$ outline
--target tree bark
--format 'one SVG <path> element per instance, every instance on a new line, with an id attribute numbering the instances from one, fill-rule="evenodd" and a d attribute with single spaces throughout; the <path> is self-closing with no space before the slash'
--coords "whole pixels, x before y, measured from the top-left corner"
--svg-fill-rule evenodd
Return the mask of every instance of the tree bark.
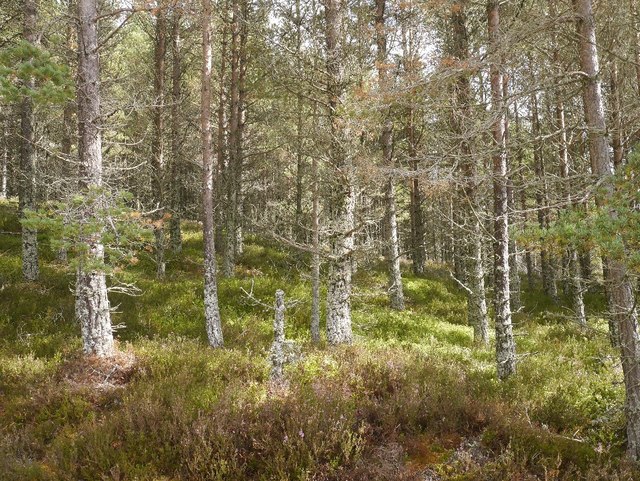
<path id="1" fill-rule="evenodd" d="M 403 310 L 405 306 L 400 261 L 400 251 L 396 210 L 395 187 L 391 172 L 384 187 L 385 199 L 386 234 L 388 274 L 390 304 L 393 309 Z M 376 36 L 378 80 L 382 102 L 389 95 L 390 83 L 387 62 L 387 37 L 385 21 L 386 0 L 376 0 L 375 25 Z M 384 166 L 391 170 L 394 166 L 393 155 L 393 126 L 389 110 L 385 107 L 383 122 L 380 137 L 380 145 L 382 152 Z"/>
<path id="2" fill-rule="evenodd" d="M 157 278 L 164 278 L 166 269 L 165 254 L 165 230 L 164 226 L 165 198 L 164 192 L 165 188 L 164 170 L 165 166 L 164 157 L 164 87 L 166 47 L 166 24 L 165 13 L 162 7 L 157 12 L 155 29 L 154 48 L 154 93 L 153 116 L 153 136 L 151 144 L 152 154 L 152 178 L 154 206 L 157 210 L 154 220 L 154 225 L 156 272 Z"/>
<path id="3" fill-rule="evenodd" d="M 344 85 L 342 36 L 344 14 L 341 0 L 324 0 L 326 28 L 326 60 L 328 104 L 328 117 L 330 128 L 329 164 L 332 170 L 331 176 L 329 199 L 331 238 L 327 296 L 327 337 L 330 344 L 351 343 L 352 337 L 350 302 L 352 269 L 351 261 L 354 244 L 354 229 L 355 195 L 353 185 L 353 168 L 351 155 L 346 151 L 348 134 L 338 111 L 344 94 Z"/>
<path id="4" fill-rule="evenodd" d="M 522 306 L 521 299 L 521 287 L 519 271 L 519 252 L 516 240 L 512 235 L 509 239 L 509 251 L 510 259 L 509 263 L 510 271 L 510 303 L 512 311 L 518 312 Z M 513 171 L 512 167 L 513 157 L 507 154 L 507 167 L 508 175 L 507 198 L 509 223 L 512 227 L 516 225 L 515 201 L 515 183 L 514 176 L 510 173 Z M 509 123 L 510 109 L 506 106 L 505 119 L 505 145 L 509 145 Z M 507 75 L 503 75 L 503 97 L 506 99 L 509 95 L 508 90 L 509 84 Z M 516 156 L 516 160 L 519 160 Z"/>
<path id="5" fill-rule="evenodd" d="M 532 132 L 534 139 L 534 167 L 537 179 L 539 184 L 536 190 L 536 205 L 538 221 L 541 230 L 546 230 L 549 226 L 549 221 L 548 192 L 546 178 L 546 171 L 542 148 L 541 135 L 537 94 L 535 93 L 531 96 L 532 126 Z M 558 298 L 555 270 L 553 266 L 553 262 L 547 248 L 543 245 L 540 250 L 540 265 L 543 288 L 544 292 L 556 303 Z"/>
<path id="6" fill-rule="evenodd" d="M 468 322 L 474 329 L 474 343 L 484 347 L 489 343 L 488 322 L 483 263 L 482 258 L 482 228 L 479 216 L 481 207 L 478 196 L 478 165 L 471 146 L 467 139 L 466 124 L 471 118 L 471 89 L 469 73 L 462 70 L 454 86 L 455 102 L 453 113 L 453 125 L 455 133 L 460 143 L 461 169 L 463 177 L 462 196 L 465 224 L 467 230 L 464 234 L 467 252 L 465 262 L 467 288 L 467 310 Z M 454 37 L 453 56 L 461 64 L 467 61 L 469 56 L 468 41 L 467 18 L 462 1 L 452 11 L 451 26 Z"/>
<path id="7" fill-rule="evenodd" d="M 640 457 L 640 343 L 637 330 L 637 314 L 633 290 L 623 261 L 616 259 L 609 259 L 605 280 L 610 291 L 611 315 L 618 327 L 626 397 L 627 439 L 627 453 L 636 462 Z M 594 18 L 591 0 L 574 0 L 574 6 L 578 21 L 578 31 L 581 69 L 584 73 L 583 88 L 583 102 L 588 133 L 589 149 L 593 173 L 609 188 L 595 200 L 601 206 L 606 205 L 613 192 L 610 184 L 605 183 L 613 175 L 613 167 L 610 159 L 601 83 L 598 76 L 599 66 Z M 611 207 L 610 214 L 613 218 L 618 217 L 615 209 Z"/>
<path id="8" fill-rule="evenodd" d="M 102 175 L 101 99 L 100 92 L 97 26 L 97 0 L 78 0 L 78 18 L 79 24 L 78 43 L 79 55 L 77 89 L 78 104 L 80 187 L 87 196 L 83 221 L 90 223 L 97 222 L 100 211 L 106 207 Z M 87 235 L 83 240 L 88 246 L 86 258 L 80 260 L 77 270 L 75 312 L 82 328 L 83 347 L 85 354 L 106 357 L 114 355 L 114 344 L 105 274 L 102 266 L 104 262 L 104 248 L 101 229 Z"/>
<path id="9" fill-rule="evenodd" d="M 500 26 L 499 5 L 498 0 L 489 0 L 488 5 L 488 27 L 490 52 L 493 57 L 490 66 L 491 92 L 491 111 L 494 117 L 493 128 L 493 143 L 494 151 L 492 161 L 493 167 L 494 219 L 494 264 L 496 347 L 497 371 L 498 376 L 502 381 L 516 372 L 515 344 L 513 335 L 510 302 L 508 200 L 507 191 L 508 179 L 505 136 L 504 103 L 500 53 L 501 44 L 499 30 Z"/>
<path id="10" fill-rule="evenodd" d="M 615 171 L 622 166 L 624 158 L 623 126 L 622 119 L 622 106 L 620 94 L 620 86 L 617 61 L 613 60 L 611 64 L 610 80 L 611 104 L 612 135 L 613 161 Z"/>
<path id="11" fill-rule="evenodd" d="M 170 222 L 170 241 L 173 252 L 178 253 L 182 251 L 182 242 L 181 221 L 184 198 L 183 173 L 184 169 L 181 151 L 180 126 L 180 115 L 182 103 L 181 24 L 181 16 L 177 8 L 173 11 L 171 40 L 172 44 L 172 70 L 171 79 L 172 83 L 170 119 L 171 125 L 171 166 L 172 178 L 171 182 L 172 206 L 172 214 Z"/>
<path id="12" fill-rule="evenodd" d="M 201 129 L 202 141 L 203 187 L 202 191 L 203 199 L 203 229 L 204 251 L 204 291 L 205 323 L 209 344 L 215 348 L 223 347 L 223 336 L 218 302 L 217 281 L 217 270 L 214 240 L 215 231 L 214 224 L 214 206 L 213 202 L 214 188 L 214 165 L 212 153 L 211 108 L 212 47 L 211 8 L 211 0 L 203 0 L 202 25 L 203 55 L 201 103 Z"/>
<path id="13" fill-rule="evenodd" d="M 0 161 L 0 200 L 6 200 L 7 198 L 8 173 L 9 151 L 9 121 L 8 116 L 2 119 L 3 126 L 2 143 L 2 149 Z"/>
<path id="14" fill-rule="evenodd" d="M 22 100 L 20 109 L 21 127 L 21 135 L 19 197 L 19 208 L 20 218 L 24 219 L 27 210 L 33 210 L 36 206 L 36 165 L 34 123 L 34 110 L 33 99 L 29 96 L 25 96 Z M 24 226 L 22 226 L 22 273 L 25 280 L 30 281 L 35 281 L 40 277 L 39 264 L 37 230 Z M 24 0 L 24 19 L 23 34 L 25 41 L 35 45 L 38 41 L 36 30 L 36 23 L 37 13 L 35 0 Z M 34 87 L 34 79 L 27 80 L 29 89 Z"/>

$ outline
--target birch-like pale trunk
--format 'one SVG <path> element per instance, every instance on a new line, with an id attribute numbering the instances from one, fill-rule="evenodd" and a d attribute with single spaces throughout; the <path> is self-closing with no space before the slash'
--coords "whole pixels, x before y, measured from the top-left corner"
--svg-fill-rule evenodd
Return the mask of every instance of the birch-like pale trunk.
<path id="1" fill-rule="evenodd" d="M 403 310 L 405 306 L 400 261 L 400 252 L 394 182 L 390 173 L 384 186 L 385 202 L 386 239 L 390 306 L 394 309 Z M 387 37 L 385 21 L 386 0 L 376 0 L 375 28 L 376 32 L 378 81 L 382 98 L 389 94 L 389 82 L 387 50 Z M 380 145 L 382 152 L 384 166 L 391 170 L 394 166 L 393 153 L 393 129 L 389 109 L 385 109 L 380 138 Z"/>
<path id="2" fill-rule="evenodd" d="M 2 121 L 3 125 L 2 144 L 2 151 L 0 159 L 0 200 L 7 200 L 7 185 L 9 153 L 9 120 L 5 117 Z"/>
<path id="3" fill-rule="evenodd" d="M 355 206 L 355 194 L 353 186 L 353 165 L 351 156 L 347 151 L 348 133 L 338 111 L 344 94 L 342 32 L 344 14 L 341 0 L 324 0 L 326 28 L 326 58 L 328 105 L 328 115 L 331 137 L 329 151 L 329 162 L 332 178 L 330 182 L 329 210 L 331 234 L 327 297 L 327 339 L 330 344 L 352 343 L 351 311 L 350 306 L 352 267 L 352 252 L 354 248 Z"/>
<path id="4" fill-rule="evenodd" d="M 629 279 L 626 265 L 619 259 L 609 259 L 606 271 L 606 281 L 610 294 L 610 313 L 618 328 L 619 339 L 626 398 L 625 409 L 626 413 L 627 451 L 629 456 L 636 461 L 640 459 L 640 343 L 638 335 L 637 316 L 633 288 Z M 604 104 L 599 73 L 600 72 L 596 39 L 595 22 L 591 0 L 574 0 L 574 7 L 578 22 L 578 32 L 581 68 L 584 74 L 583 83 L 583 102 L 588 132 L 589 151 L 593 173 L 603 182 L 613 175 L 613 168 L 609 154 L 609 143 L 606 136 L 607 131 L 606 126 Z M 605 205 L 612 192 L 611 187 L 595 200 L 600 206 Z M 613 218 L 618 217 L 615 209 L 611 207 L 610 214 Z"/>
<path id="5" fill-rule="evenodd" d="M 499 2 L 495 0 L 490 0 L 487 7 L 488 17 L 489 48 L 493 58 L 490 65 L 491 95 L 491 109 L 494 119 L 492 132 L 494 151 L 492 161 L 493 166 L 494 222 L 494 267 L 495 301 L 496 356 L 498 377 L 503 380 L 515 373 L 516 369 L 515 343 L 513 333 L 510 303 L 508 202 L 507 188 L 508 183 L 507 160 L 506 156 L 503 82 L 499 52 L 501 48 Z"/>
<path id="6" fill-rule="evenodd" d="M 214 240 L 215 233 L 214 220 L 214 205 L 213 201 L 214 189 L 214 163 L 212 153 L 211 109 L 212 49 L 211 0 L 203 0 L 202 19 L 203 61 L 201 80 L 201 116 L 202 158 L 203 172 L 202 176 L 203 216 L 204 266 L 204 293 L 205 323 L 209 344 L 215 348 L 223 347 L 223 336 L 218 302 L 217 279 L 217 270 Z"/>
<path id="7" fill-rule="evenodd" d="M 21 100 L 20 111 L 21 129 L 19 186 L 19 212 L 21 220 L 25 218 L 25 211 L 34 209 L 36 204 L 36 166 L 34 120 L 34 102 L 30 96 L 26 96 Z M 37 230 L 22 225 L 22 273 L 25 280 L 30 281 L 35 281 L 40 277 L 39 264 Z M 37 12 L 35 0 L 24 0 L 24 15 L 23 36 L 26 41 L 32 44 L 36 44 L 38 40 L 36 29 Z M 34 87 L 34 81 L 32 77 L 27 81 L 29 89 Z"/>
<path id="8" fill-rule="evenodd" d="M 285 316 L 286 306 L 284 301 L 285 295 L 282 290 L 277 290 L 275 294 L 274 315 L 273 330 L 274 328 L 274 340 L 271 347 L 271 379 L 275 381 L 281 381 L 284 373 L 285 355 L 284 351 L 285 337 Z"/>
<path id="9" fill-rule="evenodd" d="M 103 164 L 102 160 L 101 111 L 97 25 L 97 0 L 78 0 L 78 74 L 77 85 L 79 140 L 80 188 L 89 195 L 84 214 L 84 221 L 91 223 L 106 206 L 102 178 Z M 102 232 L 89 233 L 83 240 L 88 246 L 86 258 L 80 261 L 77 270 L 75 309 L 76 315 L 81 324 L 84 354 L 106 357 L 114 355 L 114 343 L 105 273 L 101 266 L 104 262 L 104 246 L 102 242 Z"/>

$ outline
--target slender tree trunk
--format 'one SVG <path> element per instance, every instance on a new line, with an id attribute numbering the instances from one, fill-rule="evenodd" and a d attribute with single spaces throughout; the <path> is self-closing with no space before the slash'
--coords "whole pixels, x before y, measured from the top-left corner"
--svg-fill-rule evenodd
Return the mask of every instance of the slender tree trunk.
<path id="1" fill-rule="evenodd" d="M 519 270 L 519 252 L 516 240 L 513 236 L 510 236 L 509 243 L 509 251 L 510 259 L 509 263 L 510 271 L 510 303 L 512 311 L 518 312 L 521 307 L 521 288 Z M 507 152 L 507 170 L 509 173 L 508 177 L 507 196 L 509 223 L 512 227 L 516 225 L 515 201 L 514 187 L 514 178 L 512 174 L 512 158 Z M 510 144 L 509 133 L 509 123 L 510 109 L 506 106 L 505 125 L 505 145 Z M 503 97 L 508 99 L 508 75 L 503 75 Z"/>
<path id="2" fill-rule="evenodd" d="M 385 194 L 385 203 L 387 258 L 389 278 L 389 290 L 390 304 L 393 309 L 400 310 L 405 309 L 400 260 L 400 251 L 396 211 L 395 188 L 392 174 L 389 174 L 384 190 Z M 377 53 L 378 80 L 382 99 L 388 94 L 389 84 L 387 49 L 387 37 L 385 21 L 386 0 L 376 0 L 376 9 L 375 22 Z M 386 108 L 380 138 L 380 145 L 385 167 L 392 169 L 394 165 L 393 156 L 393 138 L 392 123 L 389 110 Z"/>
<path id="3" fill-rule="evenodd" d="M 425 264 L 425 242 L 423 212 L 419 178 L 416 174 L 410 181 L 410 211 L 411 233 L 411 247 L 412 267 L 414 274 L 419 275 L 424 274 Z M 409 110 L 407 131 L 408 143 L 408 153 L 412 170 L 416 173 L 418 169 L 417 146 L 417 138 L 415 130 L 415 111 L 412 106 Z"/>
<path id="4" fill-rule="evenodd" d="M 331 237 L 331 248 L 329 264 L 327 303 L 327 337 L 330 344 L 351 343 L 352 337 L 350 302 L 352 269 L 352 252 L 354 248 L 354 229 L 355 195 L 353 185 L 353 172 L 352 158 L 346 151 L 348 136 L 338 110 L 344 95 L 342 32 L 344 14 L 341 0 L 324 0 L 326 27 L 326 56 L 328 107 L 328 116 L 331 137 L 329 151 L 329 162 L 332 169 L 329 198 Z"/>
<path id="5" fill-rule="evenodd" d="M 462 70 L 455 84 L 455 107 L 453 111 L 453 126 L 460 143 L 461 169 L 464 177 L 463 182 L 462 195 L 465 223 L 467 230 L 464 234 L 466 246 L 466 255 L 467 309 L 468 323 L 474 327 L 474 342 L 478 345 L 485 347 L 489 342 L 488 330 L 488 322 L 483 263 L 482 258 L 482 228 L 479 216 L 481 211 L 481 205 L 478 198 L 478 169 L 477 162 L 467 137 L 465 123 L 471 119 L 471 89 L 469 73 Z M 457 8 L 452 10 L 451 25 L 454 37 L 453 55 L 461 64 L 469 58 L 468 41 L 467 18 L 463 3 L 459 3 Z"/>
<path id="6" fill-rule="evenodd" d="M 165 251 L 164 204 L 165 200 L 164 191 L 165 187 L 164 170 L 164 89 L 166 46 L 166 23 L 164 10 L 160 8 L 157 14 L 156 20 L 154 44 L 154 95 L 153 118 L 152 161 L 152 174 L 154 201 L 157 210 L 154 221 L 155 252 L 156 262 L 156 276 L 164 279 L 166 270 Z"/>
<path id="7" fill-rule="evenodd" d="M 636 3 L 637 0 L 629 0 L 631 19 L 633 31 L 634 33 L 633 44 L 635 60 L 634 64 L 635 68 L 636 78 L 636 84 L 637 92 L 640 96 L 640 26 L 638 10 Z"/>
<path id="8" fill-rule="evenodd" d="M 244 233 L 243 229 L 244 219 L 244 199 L 245 197 L 243 187 L 244 163 L 244 134 L 247 118 L 247 114 L 246 97 L 247 93 L 246 86 L 246 77 L 248 65 L 247 60 L 247 51 L 249 12 L 249 2 L 246 0 L 242 0 L 241 9 L 241 22 L 239 49 L 239 81 L 238 104 L 238 120 L 236 150 L 236 167 L 234 172 L 235 194 L 235 202 L 234 241 L 233 245 L 234 251 L 234 260 L 244 252 Z"/>
<path id="9" fill-rule="evenodd" d="M 25 96 L 22 101 L 20 109 L 21 127 L 21 136 L 19 198 L 19 210 L 21 219 L 25 219 L 25 211 L 34 209 L 36 205 L 36 158 L 34 144 L 35 140 L 34 129 L 34 110 L 33 99 L 29 96 Z M 39 277 L 39 264 L 37 230 L 24 226 L 22 226 L 22 271 L 24 279 L 28 281 L 36 281 Z M 32 44 L 36 44 L 38 40 L 36 29 L 36 19 L 37 13 L 35 0 L 24 0 L 24 20 L 23 35 L 25 40 Z M 27 82 L 29 88 L 33 88 L 34 80 L 30 78 Z"/>
<path id="10" fill-rule="evenodd" d="M 620 84 L 618 76 L 618 66 L 615 60 L 611 63 L 610 83 L 610 87 L 612 103 L 611 107 L 612 133 L 613 162 L 615 171 L 623 165 L 624 155 L 623 130 L 622 115 L 622 107 L 620 95 Z"/>
<path id="11" fill-rule="evenodd" d="M 311 338 L 314 343 L 320 343 L 320 268 L 321 264 L 319 234 L 319 174 L 317 156 L 313 154 L 311 167 L 312 171 L 311 174 L 313 179 L 312 204 L 312 244 L 313 248 L 311 272 L 312 290 L 311 325 Z M 316 108 L 314 104 L 314 113 Z"/>
<path id="12" fill-rule="evenodd" d="M 541 132 L 538 108 L 538 103 L 537 94 L 534 93 L 531 98 L 532 118 L 532 131 L 534 138 L 534 167 L 537 179 L 539 184 L 536 190 L 536 206 L 539 226 L 543 230 L 547 229 L 549 225 L 548 193 L 546 181 L 546 173 L 541 140 Z M 544 292 L 556 302 L 558 298 L 557 287 L 555 276 L 555 270 L 553 266 L 553 261 L 550 254 L 545 246 L 542 246 L 540 253 L 540 265 L 543 288 Z"/>
<path id="13" fill-rule="evenodd" d="M 609 259 L 605 280 L 610 291 L 610 310 L 619 330 L 620 347 L 626 397 L 627 437 L 627 450 L 630 457 L 637 461 L 640 457 L 640 342 L 637 329 L 637 317 L 633 289 L 630 282 L 625 264 L 619 259 Z M 595 175 L 605 182 L 613 173 L 613 167 L 610 160 L 601 83 L 598 77 L 599 67 L 594 18 L 591 0 L 573 0 L 578 22 L 578 31 L 581 68 L 585 75 L 583 82 L 583 101 L 588 132 L 589 147 L 592 169 Z M 608 191 L 596 199 L 599 205 L 606 205 L 608 197 L 613 194 L 610 185 Z M 615 218 L 618 214 L 613 208 L 609 214 Z"/>
<path id="14" fill-rule="evenodd" d="M 579 326 L 586 327 L 587 322 L 586 318 L 580 265 L 577 252 L 576 247 L 572 245 L 567 248 L 568 264 L 568 271 L 571 287 L 571 292 L 574 310 L 575 319 Z M 567 140 L 565 114 L 564 105 L 561 100 L 557 100 L 555 112 L 556 116 L 556 128 L 560 133 L 559 146 L 560 174 L 565 183 L 564 190 L 567 208 L 573 208 L 573 204 L 571 197 L 569 182 L 569 159 L 567 145 Z"/>
<path id="15" fill-rule="evenodd" d="M 232 277 L 235 269 L 235 242 L 238 200 L 236 186 L 236 181 L 238 166 L 238 135 L 240 119 L 240 6 L 240 0 L 232 0 L 231 47 L 231 74 L 230 97 L 229 132 L 228 137 L 229 163 L 227 171 L 227 195 L 225 241 L 223 255 L 223 272 L 226 277 Z"/>
<path id="16" fill-rule="evenodd" d="M 304 227 L 303 214 L 303 199 L 304 177 L 305 170 L 303 148 L 303 141 L 304 137 L 303 132 L 304 127 L 303 96 L 299 86 L 296 98 L 296 179 L 295 202 L 295 237 L 300 242 L 304 242 L 306 236 Z M 296 45 L 296 72 L 302 72 L 302 31 L 301 0 L 296 0 L 295 5 Z"/>
<path id="17" fill-rule="evenodd" d="M 101 101 L 100 91 L 97 25 L 97 0 L 78 0 L 78 14 L 79 28 L 78 43 L 79 55 L 77 88 L 79 136 L 80 187 L 88 197 L 83 220 L 91 224 L 98 220 L 99 212 L 106 207 L 102 179 Z M 114 352 L 114 344 L 105 274 L 102 266 L 104 262 L 104 246 L 102 242 L 102 230 L 87 235 L 83 240 L 88 246 L 86 258 L 80 261 L 77 271 L 75 311 L 82 328 L 83 348 L 86 354 L 101 357 L 111 356 Z"/>
<path id="18" fill-rule="evenodd" d="M 170 223 L 170 237 L 171 247 L 174 253 L 182 252 L 182 240 L 181 221 L 184 199 L 183 172 L 184 168 L 181 152 L 180 125 L 180 116 L 182 101 L 181 26 L 181 16 L 178 11 L 174 11 L 172 21 L 172 71 L 171 78 L 172 82 L 170 119 L 171 125 L 171 165 L 172 177 L 171 181 L 172 189 L 172 215 Z"/>
<path id="19" fill-rule="evenodd" d="M 227 255 L 226 246 L 225 224 L 227 207 L 225 186 L 229 181 L 229 169 L 226 164 L 227 158 L 224 153 L 228 152 L 225 133 L 225 113 L 226 115 L 225 102 L 226 98 L 225 91 L 225 84 L 227 67 L 228 25 L 228 21 L 226 11 L 228 8 L 228 1 L 225 1 L 224 10 L 221 14 L 223 17 L 223 23 L 221 35 L 220 72 L 219 78 L 217 116 L 217 138 L 216 153 L 217 159 L 216 218 L 218 222 L 216 229 L 216 240 L 223 248 L 223 256 L 226 260 Z"/>
<path id="20" fill-rule="evenodd" d="M 7 183 L 8 171 L 9 149 L 9 143 L 8 145 L 9 137 L 9 122 L 7 118 L 3 118 L 3 123 L 2 150 L 2 155 L 0 159 L 0 200 L 7 200 Z"/>
<path id="21" fill-rule="evenodd" d="M 515 373 L 516 367 L 515 344 L 513 335 L 510 302 L 509 254 L 508 198 L 507 193 L 508 177 L 505 138 L 505 130 L 503 88 L 501 65 L 499 55 L 501 43 L 499 30 L 500 26 L 499 3 L 495 0 L 489 0 L 488 7 L 488 27 L 490 43 L 490 52 L 494 57 L 490 65 L 491 91 L 491 110 L 494 116 L 493 131 L 493 180 L 494 202 L 494 232 L 495 238 L 494 247 L 495 309 L 497 374 L 500 379 L 505 379 Z"/>
<path id="22" fill-rule="evenodd" d="M 209 344 L 215 348 L 223 347 L 223 336 L 218 303 L 217 280 L 217 270 L 214 240 L 215 229 L 214 224 L 214 206 L 213 202 L 214 188 L 214 164 L 212 154 L 211 110 L 212 45 L 211 10 L 211 0 L 203 0 L 202 23 L 203 57 L 201 103 L 201 131 L 202 139 L 203 187 L 202 191 L 203 199 L 203 229 L 204 251 L 204 289 L 205 323 Z"/>

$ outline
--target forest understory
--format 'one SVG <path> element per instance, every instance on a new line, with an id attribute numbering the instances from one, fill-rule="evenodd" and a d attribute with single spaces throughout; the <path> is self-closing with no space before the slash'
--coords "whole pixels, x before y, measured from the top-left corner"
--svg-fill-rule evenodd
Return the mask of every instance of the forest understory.
<path id="1" fill-rule="evenodd" d="M 624 392 L 618 354 L 609 344 L 606 321 L 597 314 L 605 309 L 601 293 L 587 293 L 588 329 L 582 329 L 570 320 L 567 298 L 554 305 L 536 285 L 522 291 L 524 307 L 513 316 L 518 350 L 518 374 L 504 381 L 497 380 L 493 342 L 485 349 L 473 346 L 473 328 L 466 323 L 466 296 L 443 265 L 431 263 L 419 278 L 403 265 L 406 311 L 389 308 L 384 262 L 372 258 L 355 273 L 352 311 L 355 342 L 342 346 L 313 345 L 309 337 L 310 298 L 308 256 L 257 237 L 249 237 L 233 278 L 220 278 L 218 287 L 225 340 L 224 350 L 209 347 L 203 318 L 202 233 L 197 222 L 185 222 L 183 252 L 168 256 L 166 278 L 158 281 L 152 254 L 141 254 L 138 263 L 115 276 L 123 283 L 134 283 L 140 290 L 136 296 L 111 293 L 118 354 L 106 359 L 82 357 L 78 323 L 74 317 L 73 278 L 51 250 L 44 234 L 40 234 L 41 281 L 22 281 L 20 228 L 13 202 L 1 204 L 0 271 L 4 286 L 0 294 L 0 480 L 342 480 L 638 480 L 638 473 L 624 459 Z M 286 295 L 285 331 L 290 354 L 280 381 L 270 377 L 274 293 L 280 288 Z"/>

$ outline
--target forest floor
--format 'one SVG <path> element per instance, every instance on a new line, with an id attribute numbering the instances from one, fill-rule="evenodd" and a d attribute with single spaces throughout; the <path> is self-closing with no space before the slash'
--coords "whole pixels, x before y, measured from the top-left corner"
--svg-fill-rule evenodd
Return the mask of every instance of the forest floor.
<path id="1" fill-rule="evenodd" d="M 605 320 L 591 316 L 589 330 L 583 333 L 568 320 L 566 307 L 552 305 L 537 289 L 523 294 L 524 308 L 514 317 L 519 359 L 517 375 L 505 382 L 496 381 L 493 349 L 474 349 L 472 328 L 465 323 L 465 297 L 442 266 L 431 265 L 423 278 L 405 272 L 406 311 L 397 313 L 387 306 L 385 273 L 380 260 L 361 266 L 355 277 L 353 303 L 354 345 L 343 347 L 313 346 L 309 339 L 310 287 L 308 258 L 256 238 L 249 238 L 233 279 L 221 279 L 218 285 L 226 348 L 216 351 L 207 346 L 203 315 L 201 235 L 195 223 L 185 223 L 183 252 L 170 258 L 166 280 L 156 281 L 154 264 L 148 257 L 118 275 L 123 282 L 134 282 L 141 290 L 140 296 L 111 295 L 120 354 L 109 362 L 81 358 L 80 330 L 73 313 L 73 273 L 57 261 L 42 236 L 42 280 L 36 284 L 21 281 L 19 226 L 13 204 L 0 205 L 0 273 L 4 286 L 0 294 L 0 480 L 479 480 L 636 479 L 633 469 L 622 460 L 624 445 L 623 391 L 617 354 L 609 347 Z M 244 294 L 253 288 L 253 297 L 271 306 L 276 289 L 283 289 L 289 301 L 299 301 L 286 312 L 286 336 L 297 344 L 298 357 L 285 368 L 285 382 L 275 385 L 269 381 L 269 349 L 272 338 L 272 312 Z M 597 294 L 588 295 L 589 313 L 597 312 L 603 301 Z"/>

